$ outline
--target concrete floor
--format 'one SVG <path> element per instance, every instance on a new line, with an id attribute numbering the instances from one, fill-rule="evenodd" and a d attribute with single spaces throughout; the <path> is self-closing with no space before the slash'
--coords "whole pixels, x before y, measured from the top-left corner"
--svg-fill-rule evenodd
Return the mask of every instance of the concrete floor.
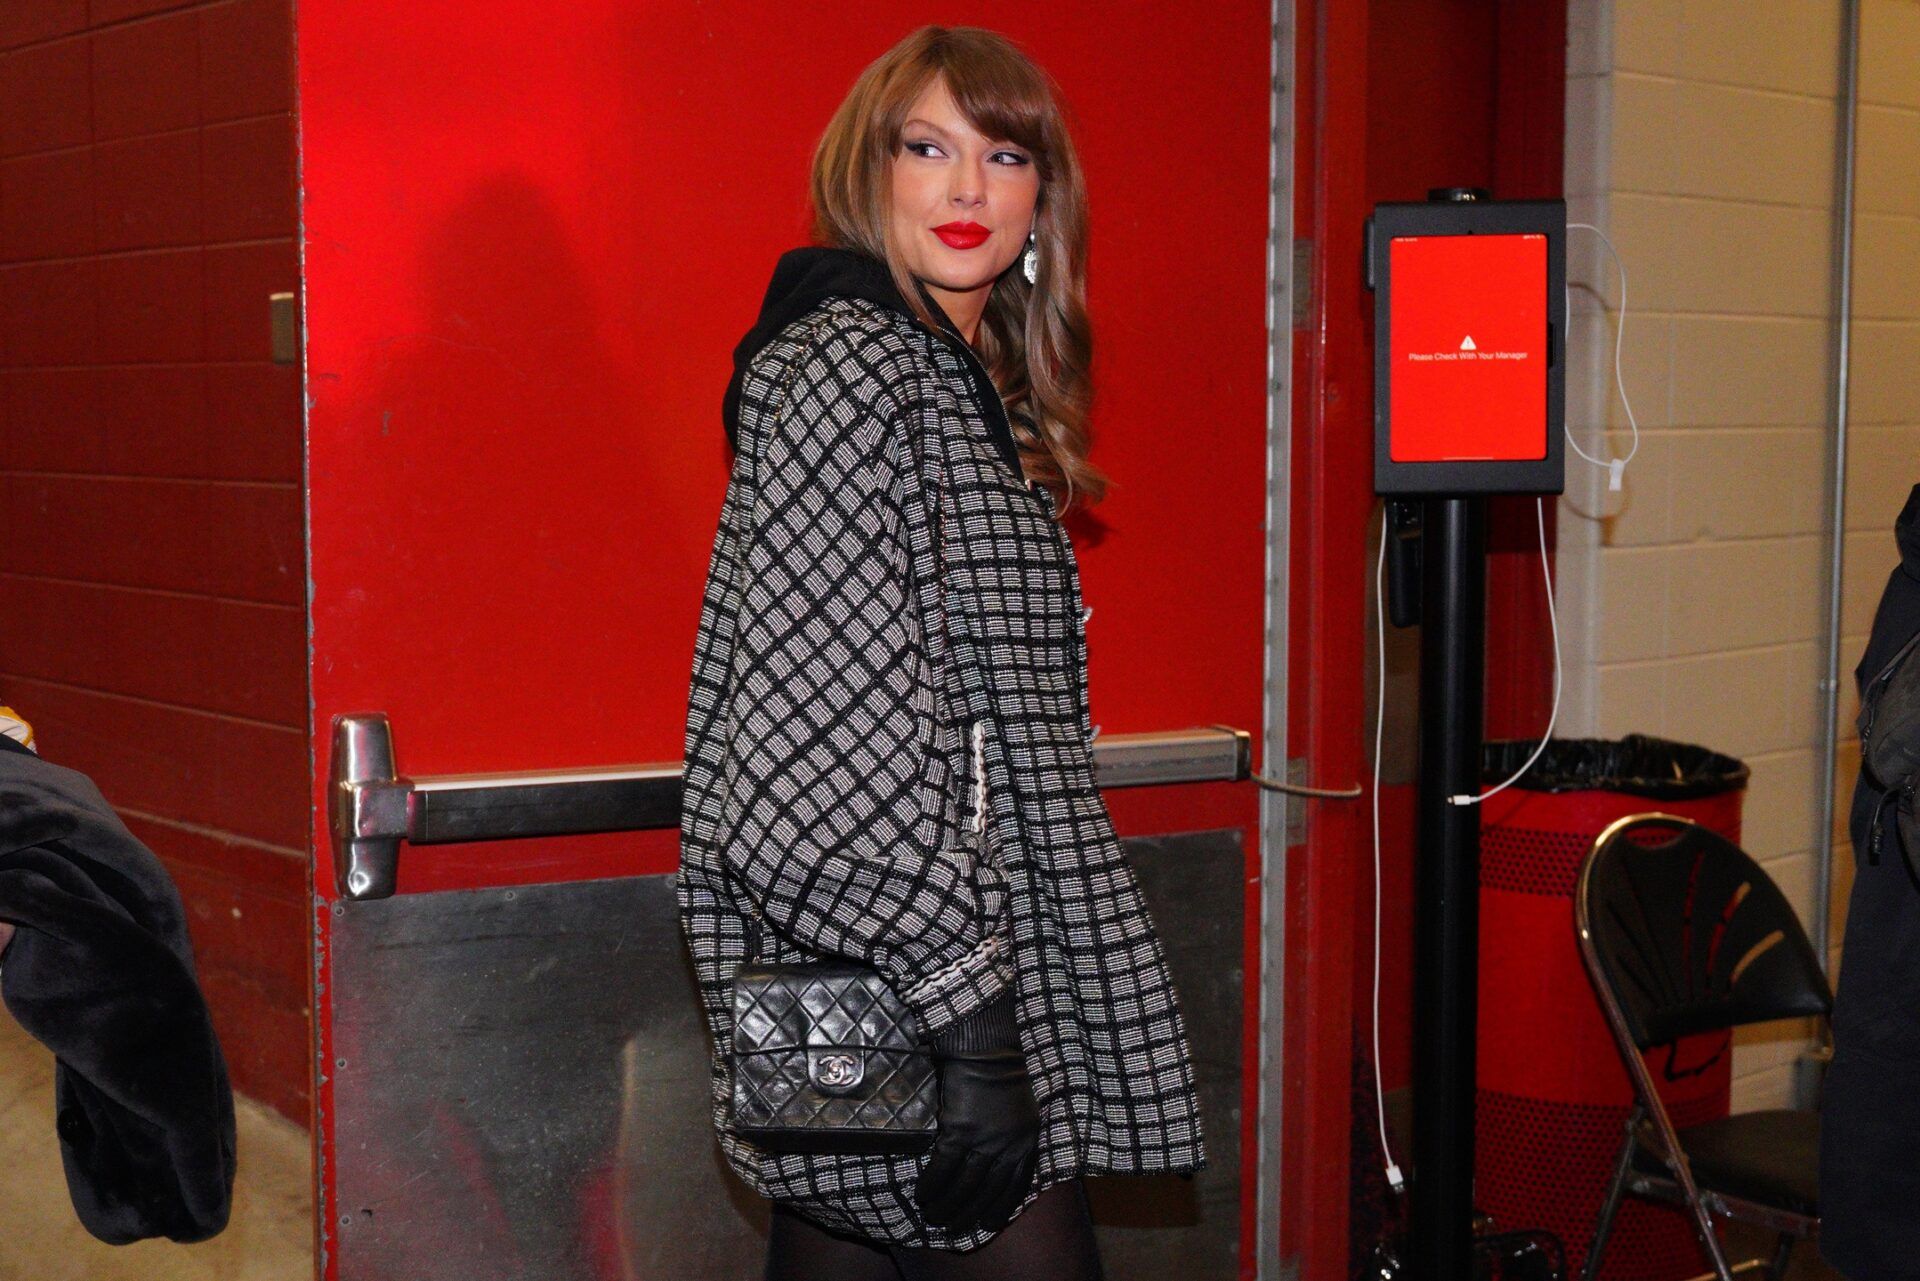
<path id="1" fill-rule="evenodd" d="M 103 1244 L 84 1231 L 71 1209 L 53 1127 L 53 1059 L 0 1008 L 0 1278 L 32 1278 L 36 1281 L 304 1281 L 311 1276 L 309 1154 L 307 1132 L 248 1100 L 236 1098 L 238 1165 L 231 1220 L 225 1232 L 208 1241 L 187 1246 L 160 1239 L 117 1247 Z"/>

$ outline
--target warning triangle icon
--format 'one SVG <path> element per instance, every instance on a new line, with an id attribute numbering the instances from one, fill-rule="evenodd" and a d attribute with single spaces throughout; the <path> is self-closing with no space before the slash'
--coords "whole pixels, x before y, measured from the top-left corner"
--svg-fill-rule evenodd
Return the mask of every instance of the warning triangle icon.
<path id="1" fill-rule="evenodd" d="M 1476 351 L 1477 347 L 1470 334 L 1463 339 L 1459 349 L 1463 351 Z"/>

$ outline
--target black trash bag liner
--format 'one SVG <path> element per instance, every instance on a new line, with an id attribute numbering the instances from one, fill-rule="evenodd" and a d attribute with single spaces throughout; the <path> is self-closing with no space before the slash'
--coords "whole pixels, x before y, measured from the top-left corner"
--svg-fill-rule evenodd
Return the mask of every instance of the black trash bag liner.
<path id="1" fill-rule="evenodd" d="M 1708 796 L 1747 787 L 1750 769 L 1744 762 L 1697 745 L 1635 734 L 1618 739 L 1550 739 L 1540 757 L 1513 786 L 1521 789 L 1553 793 L 1580 790 L 1607 790 L 1655 799 L 1682 800 Z M 1482 745 L 1482 779 L 1488 785 L 1498 784 L 1513 774 L 1532 755 L 1539 739 L 1492 741 Z"/>

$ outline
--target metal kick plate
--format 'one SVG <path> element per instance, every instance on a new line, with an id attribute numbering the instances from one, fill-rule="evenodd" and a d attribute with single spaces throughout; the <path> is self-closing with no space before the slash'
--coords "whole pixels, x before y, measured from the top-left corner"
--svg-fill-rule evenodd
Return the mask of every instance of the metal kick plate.
<path id="1" fill-rule="evenodd" d="M 764 1253 L 766 1204 L 727 1172 L 711 1133 L 707 1036 L 680 930 L 672 876 L 658 875 L 581 883 L 412 895 L 337 904 L 332 927 L 335 1061 L 322 1066 L 334 1078 L 336 1203 L 325 1207 L 327 1248 L 338 1253 L 342 1281 L 466 1281 L 487 1276 L 532 1281 L 602 1281 L 608 1277 L 724 1280 L 759 1275 Z M 1243 849 L 1238 829 L 1127 842 L 1173 971 L 1194 1046 L 1210 1165 L 1196 1176 L 1109 1177 L 1088 1180 L 1102 1249 L 1112 1281 L 1233 1278 L 1238 1275 Z"/>

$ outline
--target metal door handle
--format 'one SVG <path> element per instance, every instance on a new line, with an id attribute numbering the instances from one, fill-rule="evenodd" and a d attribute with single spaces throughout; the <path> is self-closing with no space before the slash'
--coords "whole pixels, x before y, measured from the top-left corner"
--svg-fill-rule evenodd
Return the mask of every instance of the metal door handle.
<path id="1" fill-rule="evenodd" d="M 670 828 L 679 825 L 683 770 L 680 762 L 548 771 L 524 771 L 408 778 L 396 774 L 391 728 L 384 713 L 342 714 L 333 718 L 328 807 L 338 894 L 356 900 L 390 897 L 395 891 L 400 843 L 428 844 Z M 1117 787 L 1247 779 L 1251 769 L 1251 736 L 1247 731 L 1216 725 L 1171 732 L 1099 736 L 1092 750 L 1101 787 Z"/>

